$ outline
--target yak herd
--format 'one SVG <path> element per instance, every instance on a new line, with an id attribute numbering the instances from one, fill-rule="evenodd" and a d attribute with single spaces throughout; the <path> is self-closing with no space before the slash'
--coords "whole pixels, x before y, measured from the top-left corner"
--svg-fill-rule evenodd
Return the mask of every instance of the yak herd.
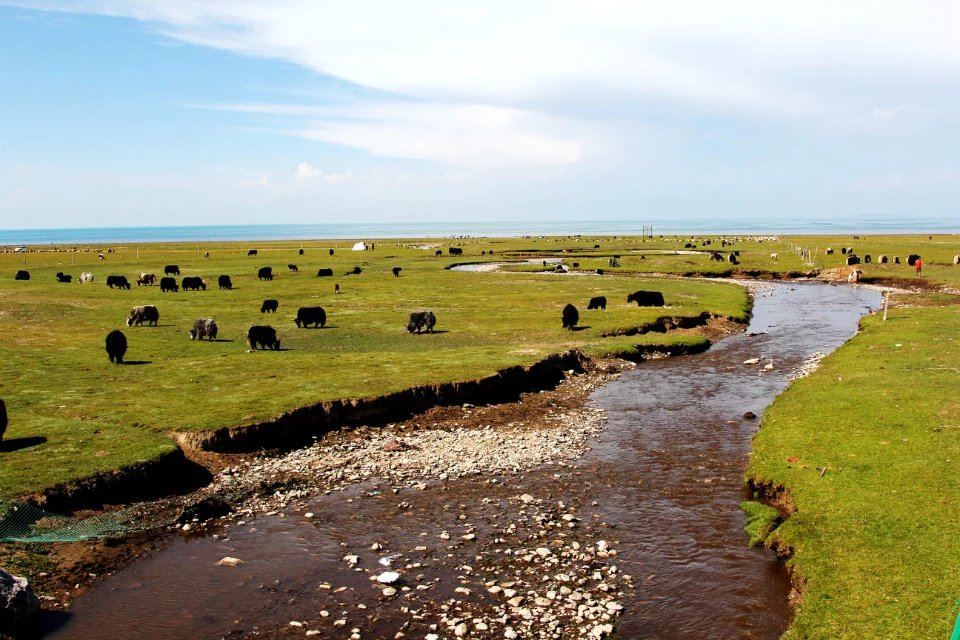
<path id="1" fill-rule="evenodd" d="M 184 276 L 179 284 L 173 276 L 180 276 L 179 266 L 171 264 L 164 267 L 164 276 L 159 279 L 161 293 L 184 291 L 205 291 L 208 285 L 202 277 Z M 247 341 L 251 349 L 280 349 L 280 341 L 273 326 L 255 324 L 248 329 Z M 321 306 L 299 307 L 294 322 L 298 328 L 324 328 L 327 320 L 326 312 Z M 126 321 L 127 327 L 147 325 L 157 326 L 160 311 L 155 305 L 140 305 L 132 308 Z M 436 322 L 436 315 L 429 310 L 411 312 L 407 326 L 408 334 L 433 333 Z M 106 336 L 105 345 L 110 361 L 118 364 L 122 362 L 128 346 L 126 337 L 120 330 L 113 330 Z M 218 325 L 213 318 L 196 319 L 189 333 L 191 340 L 217 340 Z M 635 302 L 638 306 L 661 307 L 666 304 L 662 292 L 641 290 L 628 294 L 626 304 Z M 574 330 L 580 319 L 579 312 L 574 304 L 566 304 L 561 312 L 562 328 Z M 869 255 L 857 256 L 851 247 L 844 247 L 841 251 L 846 256 L 845 261 L 850 266 L 873 261 Z M 125 275 L 108 275 L 106 281 L 107 287 L 130 290 L 131 286 Z M 597 296 L 589 299 L 587 310 L 605 310 L 608 302 L 606 296 Z M 141 273 L 136 280 L 137 287 L 154 285 L 158 279 L 153 273 Z M 260 309 L 260 313 L 276 313 L 280 302 L 275 299 L 264 299 Z M 257 273 L 259 281 L 273 281 L 274 275 L 271 267 L 260 267 Z M 216 281 L 220 290 L 231 290 L 233 286 L 230 275 L 220 275 Z M 71 283 L 72 277 L 59 271 L 55 276 L 58 283 Z M 81 283 L 93 283 L 93 273 L 83 272 L 77 281 Z M 331 268 L 320 268 L 316 277 L 328 277 L 334 275 Z M 20 269 L 15 276 L 15 280 L 30 280 L 30 273 Z M 359 275 L 363 270 L 359 267 L 355 267 L 345 275 Z M 451 255 L 462 255 L 462 249 L 452 247 L 449 251 Z M 911 266 L 920 257 L 912 254 L 906 260 Z M 402 269 L 398 266 L 391 269 L 393 275 L 398 278 Z M 877 263 L 888 263 L 888 257 L 880 254 Z M 715 260 L 724 258 L 718 253 L 713 251 L 710 257 Z M 297 265 L 289 263 L 288 268 L 292 273 L 298 271 Z M 256 256 L 258 251 L 251 249 L 247 255 Z M 730 254 L 730 261 L 735 263 L 737 255 Z M 953 264 L 960 264 L 960 256 L 956 256 Z M 892 262 L 900 263 L 899 257 L 893 257 Z M 827 248 L 826 253 L 832 255 L 833 249 Z"/>
<path id="2" fill-rule="evenodd" d="M 205 291 L 208 285 L 203 278 L 196 276 L 184 276 L 179 283 L 173 276 L 180 276 L 180 266 L 171 264 L 164 267 L 164 276 L 159 278 L 160 293 L 187 291 Z M 247 341 L 251 350 L 264 349 L 279 350 L 281 342 L 274 327 L 254 324 L 248 328 Z M 325 328 L 327 321 L 326 311 L 320 305 L 298 308 L 294 322 L 298 328 Z M 104 345 L 111 363 L 122 364 L 128 348 L 127 337 L 117 328 L 107 333 Z M 126 321 L 128 327 L 148 325 L 157 326 L 161 315 L 156 305 L 139 305 L 132 307 Z M 188 333 L 191 340 L 217 341 L 218 327 L 214 318 L 201 318 L 196 320 Z M 431 310 L 411 312 L 407 328 L 409 333 L 433 332 L 437 317 Z M 130 289 L 130 283 L 125 275 L 108 275 L 105 282 L 109 288 Z M 159 280 L 154 273 L 141 273 L 136 280 L 137 286 L 152 286 Z M 260 313 L 276 313 L 280 302 L 275 299 L 264 299 L 261 305 Z M 233 290 L 233 283 L 228 274 L 218 276 L 217 283 L 220 290 Z M 272 281 L 274 277 L 272 267 L 260 267 L 257 273 L 259 281 Z M 78 281 L 82 283 L 92 283 L 95 279 L 91 272 L 83 272 Z M 16 280 L 30 281 L 30 273 L 20 269 L 15 276 Z M 70 275 L 58 272 L 56 278 L 58 282 L 67 283 L 73 281 Z M 320 268 L 317 277 L 333 276 L 332 269 Z M 397 266 L 391 269 L 392 276 L 399 277 L 402 268 Z M 347 275 L 362 274 L 361 267 L 354 267 Z M 289 264 L 288 269 L 292 272 L 298 271 L 297 265 Z M 250 250 L 247 255 L 256 256 L 257 250 Z M 298 255 L 304 255 L 302 248 Z"/>

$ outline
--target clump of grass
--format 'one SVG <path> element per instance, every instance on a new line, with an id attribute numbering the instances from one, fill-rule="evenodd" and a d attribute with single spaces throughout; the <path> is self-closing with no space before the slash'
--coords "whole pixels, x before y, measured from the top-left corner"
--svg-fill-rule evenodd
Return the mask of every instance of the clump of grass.
<path id="1" fill-rule="evenodd" d="M 757 546 L 765 544 L 769 536 L 782 520 L 779 511 L 774 508 L 757 501 L 751 500 L 742 502 L 740 506 L 747 516 L 744 527 L 749 539 L 749 546 Z"/>

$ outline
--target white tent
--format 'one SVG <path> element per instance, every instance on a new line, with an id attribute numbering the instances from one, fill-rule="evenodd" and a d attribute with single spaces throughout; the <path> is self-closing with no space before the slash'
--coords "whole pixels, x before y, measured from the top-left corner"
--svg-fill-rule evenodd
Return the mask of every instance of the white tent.
<path id="1" fill-rule="evenodd" d="M 353 244 L 352 250 L 355 251 L 363 251 L 367 250 L 367 245 L 363 242 L 359 242 L 354 245 Z"/>

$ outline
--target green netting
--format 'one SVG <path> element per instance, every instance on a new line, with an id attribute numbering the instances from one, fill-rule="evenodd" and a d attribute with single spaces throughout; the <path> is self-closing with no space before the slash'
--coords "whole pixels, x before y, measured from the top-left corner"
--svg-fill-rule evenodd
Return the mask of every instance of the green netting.
<path id="1" fill-rule="evenodd" d="M 86 518 L 77 518 L 52 513 L 29 503 L 0 502 L 0 543 L 9 542 L 47 543 L 60 542 L 72 542 L 121 535 L 132 532 L 141 531 L 171 524 L 179 518 L 180 513 L 172 513 L 168 510 L 158 512 L 155 505 L 138 505 Z"/>

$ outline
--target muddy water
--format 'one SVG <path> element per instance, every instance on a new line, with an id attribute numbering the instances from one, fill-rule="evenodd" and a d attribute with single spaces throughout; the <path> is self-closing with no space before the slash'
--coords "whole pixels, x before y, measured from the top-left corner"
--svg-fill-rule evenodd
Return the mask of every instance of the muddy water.
<path id="1" fill-rule="evenodd" d="M 321 638 L 347 638 L 356 626 L 365 638 L 392 638 L 402 627 L 410 638 L 423 638 L 432 619 L 416 620 L 379 600 L 367 573 L 350 568 L 340 559 L 347 553 L 360 555 L 360 567 L 374 567 L 387 552 L 405 552 L 405 562 L 420 561 L 434 588 L 427 592 L 436 602 L 451 596 L 464 563 L 476 564 L 478 549 L 466 544 L 437 549 L 438 532 L 448 529 L 456 538 L 467 521 L 480 535 L 505 521 L 519 522 L 514 497 L 521 492 L 574 506 L 593 532 L 616 542 L 619 569 L 634 576 L 635 589 L 626 592 L 618 638 L 777 638 L 789 624 L 788 581 L 782 566 L 768 551 L 747 548 L 739 503 L 744 497 L 741 480 L 756 422 L 741 418 L 748 409 L 759 415 L 809 355 L 832 350 L 854 334 L 858 318 L 881 299 L 877 293 L 864 289 L 810 284 L 769 285 L 758 292 L 750 332 L 727 339 L 703 354 L 644 363 L 594 394 L 593 402 L 608 411 L 609 425 L 582 460 L 573 466 L 538 470 L 523 475 L 440 482 L 421 490 L 369 484 L 313 499 L 303 508 L 234 524 L 217 532 L 219 537 L 173 538 L 165 549 L 104 580 L 96 590 L 74 602 L 70 616 L 48 635 L 52 638 L 201 638 L 303 637 L 306 628 L 321 629 Z M 225 555 L 244 560 L 236 567 L 216 566 Z M 341 616 L 348 621 L 344 628 L 333 628 L 329 621 Z M 763 357 L 759 366 L 741 364 L 752 357 Z M 369 551 L 374 542 L 385 545 L 386 551 Z M 290 620 L 305 621 L 306 627 L 290 627 Z"/>

